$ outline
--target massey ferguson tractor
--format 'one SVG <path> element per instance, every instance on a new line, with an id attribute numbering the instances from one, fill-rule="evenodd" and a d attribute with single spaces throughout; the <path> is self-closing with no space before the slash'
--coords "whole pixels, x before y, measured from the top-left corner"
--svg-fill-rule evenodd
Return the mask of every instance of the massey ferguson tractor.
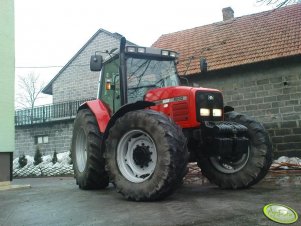
<path id="1" fill-rule="evenodd" d="M 236 189 L 247 188 L 259 182 L 267 173 L 272 161 L 272 150 L 268 135 L 263 126 L 252 118 L 242 114 L 236 113 L 232 107 L 224 106 L 222 93 L 215 89 L 181 86 L 179 80 L 176 69 L 177 53 L 169 50 L 126 45 L 126 40 L 123 36 L 120 42 L 120 48 L 109 52 L 107 58 L 103 60 L 102 56 L 96 53 L 91 58 L 90 67 L 91 71 L 100 71 L 100 75 L 97 99 L 85 103 L 80 106 L 75 120 L 72 141 L 72 156 L 76 181 L 80 189 L 105 189 L 110 181 L 126 199 L 137 201 L 149 201 L 162 199 L 170 195 L 180 186 L 187 171 L 187 162 L 197 162 L 203 174 L 213 183 L 224 189 Z"/>

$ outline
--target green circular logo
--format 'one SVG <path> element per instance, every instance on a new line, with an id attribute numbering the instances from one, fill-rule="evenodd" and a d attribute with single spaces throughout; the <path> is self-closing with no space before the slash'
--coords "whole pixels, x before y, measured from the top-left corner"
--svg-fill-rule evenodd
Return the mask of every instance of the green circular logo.
<path id="1" fill-rule="evenodd" d="M 269 219 L 278 223 L 287 224 L 291 224 L 297 221 L 298 219 L 298 214 L 291 208 L 287 206 L 280 204 L 269 204 L 265 206 L 264 205 L 263 211 L 266 217 L 270 218 Z"/>

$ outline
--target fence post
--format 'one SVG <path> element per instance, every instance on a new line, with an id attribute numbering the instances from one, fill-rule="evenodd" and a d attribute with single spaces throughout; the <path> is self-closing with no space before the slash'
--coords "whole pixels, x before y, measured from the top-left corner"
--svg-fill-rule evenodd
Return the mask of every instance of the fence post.
<path id="1" fill-rule="evenodd" d="M 30 112 L 30 124 L 33 124 L 33 107 L 29 110 Z"/>
<path id="2" fill-rule="evenodd" d="M 45 106 L 43 104 L 43 112 L 42 121 L 45 122 Z"/>
<path id="3" fill-rule="evenodd" d="M 72 102 L 69 102 L 69 114 L 71 119 L 72 117 L 72 113 L 73 111 L 72 106 Z"/>

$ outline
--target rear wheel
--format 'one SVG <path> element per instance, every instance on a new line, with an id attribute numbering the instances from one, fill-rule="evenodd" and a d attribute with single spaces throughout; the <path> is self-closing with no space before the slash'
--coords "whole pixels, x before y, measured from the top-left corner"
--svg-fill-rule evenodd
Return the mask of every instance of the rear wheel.
<path id="1" fill-rule="evenodd" d="M 166 116 L 160 113 L 150 110 L 140 110 L 127 113 L 123 117 L 119 118 L 111 129 L 106 144 L 106 152 L 105 156 L 110 177 L 118 192 L 130 200 L 140 201 L 155 200 L 161 199 L 171 194 L 181 183 L 185 173 L 188 159 L 188 153 L 186 144 L 186 140 L 180 128 Z"/>
<path id="2" fill-rule="evenodd" d="M 250 187 L 260 181 L 267 173 L 272 161 L 272 150 L 270 141 L 267 133 L 261 124 L 248 116 L 234 112 L 229 112 L 225 114 L 225 120 L 236 122 L 245 126 L 248 128 L 249 147 L 247 153 L 229 156 L 227 158 L 218 156 L 210 157 L 202 155 L 200 157 L 198 163 L 203 173 L 208 179 L 222 188 L 230 188 L 234 189 Z"/>
<path id="3" fill-rule="evenodd" d="M 108 176 L 105 170 L 105 165 L 103 156 L 103 152 L 101 149 L 102 135 L 99 131 L 98 125 L 96 120 L 94 116 L 91 111 L 87 109 L 84 109 L 79 111 L 75 120 L 72 140 L 71 151 L 73 165 L 76 181 L 80 189 L 99 189 L 107 187 L 109 182 Z"/>

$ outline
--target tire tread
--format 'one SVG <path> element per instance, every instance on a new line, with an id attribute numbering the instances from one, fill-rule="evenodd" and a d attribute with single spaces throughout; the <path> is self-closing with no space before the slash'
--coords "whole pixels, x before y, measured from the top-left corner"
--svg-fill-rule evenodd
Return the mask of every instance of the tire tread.
<path id="1" fill-rule="evenodd" d="M 84 109 L 79 111 L 74 123 L 73 137 L 72 138 L 71 154 L 73 162 L 73 167 L 75 175 L 76 181 L 80 189 L 102 189 L 107 187 L 109 183 L 108 175 L 105 169 L 103 154 L 100 146 L 102 141 L 102 135 L 99 131 L 97 122 L 95 117 L 92 112 L 88 109 Z M 84 126 L 88 132 L 87 135 L 88 148 L 87 159 L 87 165 L 83 173 L 81 173 L 77 170 L 76 161 L 75 145 L 76 141 L 76 137 L 78 126 Z"/>
<path id="2" fill-rule="evenodd" d="M 254 138 L 252 139 L 252 143 L 257 151 L 252 152 L 247 164 L 244 168 L 237 172 L 232 174 L 224 174 L 215 169 L 210 162 L 207 156 L 200 155 L 198 163 L 199 167 L 202 169 L 202 173 L 212 182 L 216 184 L 220 187 L 226 189 L 230 189 L 247 188 L 257 183 L 264 178 L 267 173 L 270 166 L 271 166 L 273 157 L 272 152 L 272 147 L 270 142 L 269 137 L 265 129 L 262 124 L 256 121 L 252 118 L 246 115 L 240 114 L 236 112 L 229 112 L 225 114 L 226 120 L 233 121 L 241 124 L 246 126 Z"/>
<path id="3" fill-rule="evenodd" d="M 106 144 L 107 146 L 105 155 L 107 167 L 109 171 L 110 178 L 115 186 L 117 191 L 123 195 L 126 199 L 137 201 L 152 201 L 162 199 L 173 193 L 177 187 L 181 184 L 188 161 L 188 154 L 186 142 L 186 139 L 183 134 L 181 129 L 169 118 L 161 113 L 151 110 L 139 110 L 137 111 L 129 112 L 117 120 L 115 124 L 111 129 Z M 152 130 L 163 131 L 164 140 L 169 147 L 170 158 L 166 159 L 168 164 L 168 170 L 165 172 L 161 172 L 159 181 L 156 186 L 150 186 L 143 192 L 138 192 L 138 184 L 133 184 L 129 187 L 129 182 L 124 182 L 124 180 L 119 180 L 120 175 L 115 159 L 114 160 L 116 150 L 114 145 L 112 145 L 114 142 L 115 136 L 122 136 L 119 134 L 122 129 L 132 123 L 139 127 L 144 128 L 148 131 L 154 131 Z"/>

